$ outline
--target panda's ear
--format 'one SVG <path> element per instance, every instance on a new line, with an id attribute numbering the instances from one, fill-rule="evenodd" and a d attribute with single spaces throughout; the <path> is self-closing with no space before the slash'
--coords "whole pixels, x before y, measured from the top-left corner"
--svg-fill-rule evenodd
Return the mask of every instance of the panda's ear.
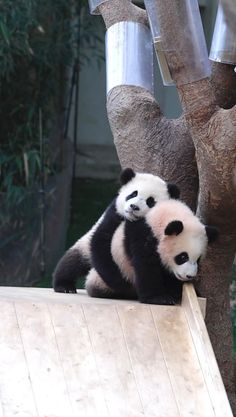
<path id="1" fill-rule="evenodd" d="M 219 230 L 216 227 L 212 226 L 207 226 L 206 224 L 205 229 L 208 240 L 208 243 L 212 243 L 213 242 L 217 239 L 219 234 Z"/>
<path id="2" fill-rule="evenodd" d="M 182 232 L 184 227 L 183 228 L 183 223 L 180 221 L 176 220 L 171 222 L 166 226 L 164 234 L 169 236 L 173 235 L 178 235 Z"/>
<path id="3" fill-rule="evenodd" d="M 125 169 L 121 172 L 120 181 L 122 185 L 124 185 L 129 182 L 132 178 L 134 178 L 136 174 L 135 173 L 131 168 L 127 168 Z"/>
<path id="4" fill-rule="evenodd" d="M 167 184 L 168 191 L 170 198 L 177 199 L 179 199 L 180 195 L 180 191 L 177 185 L 170 183 Z"/>

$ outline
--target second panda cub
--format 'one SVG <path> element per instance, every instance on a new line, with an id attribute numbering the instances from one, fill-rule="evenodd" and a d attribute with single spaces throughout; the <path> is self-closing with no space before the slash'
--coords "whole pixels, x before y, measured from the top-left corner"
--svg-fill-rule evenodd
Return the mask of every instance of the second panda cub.
<path id="1" fill-rule="evenodd" d="M 159 203 L 149 210 L 145 217 L 134 223 L 126 220 L 118 227 L 113 236 L 111 246 L 111 252 L 113 260 L 121 272 L 120 279 L 120 289 L 117 282 L 117 289 L 105 282 L 97 269 L 92 269 L 86 280 L 86 289 L 90 295 L 95 296 L 116 298 L 118 292 L 123 290 L 123 283 L 129 284 L 134 296 L 138 298 L 140 302 L 155 304 L 174 304 L 180 301 L 182 292 L 182 283 L 194 279 L 197 275 L 199 263 L 206 253 L 207 245 L 215 240 L 218 234 L 216 227 L 203 225 L 194 213 L 182 202 L 170 199 Z M 127 295 L 131 294 L 131 289 Z"/>
<path id="2" fill-rule="evenodd" d="M 122 172 L 121 176 L 122 188 L 117 197 L 108 208 L 102 221 L 94 232 L 91 241 L 91 260 L 92 266 L 102 278 L 104 283 L 115 292 L 117 298 L 132 298 L 134 295 L 133 288 L 127 280 L 123 280 L 120 269 L 112 256 L 111 249 L 112 240 L 115 233 L 120 224 L 125 220 L 131 223 L 135 224 L 148 213 L 151 208 L 163 201 L 179 197 L 179 188 L 174 184 L 167 183 L 159 177 L 146 173 L 136 173 L 131 169 L 128 168 Z M 89 295 L 100 296 L 95 291 Z"/>

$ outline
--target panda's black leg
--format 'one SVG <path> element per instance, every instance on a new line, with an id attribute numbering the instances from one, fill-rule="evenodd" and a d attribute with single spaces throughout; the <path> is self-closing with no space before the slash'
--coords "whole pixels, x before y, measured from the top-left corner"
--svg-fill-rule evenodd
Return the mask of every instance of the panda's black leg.
<path id="1" fill-rule="evenodd" d="M 124 279 L 120 270 L 112 256 L 111 251 L 112 238 L 116 230 L 123 220 L 120 215 L 117 214 L 116 207 L 116 201 L 115 199 L 106 211 L 103 221 L 99 225 L 92 238 L 91 244 L 92 260 L 92 264 L 104 282 L 108 287 L 112 289 L 112 293 L 117 295 L 117 297 L 121 298 L 125 298 L 126 294 L 130 294 L 130 284 Z"/>
<path id="2" fill-rule="evenodd" d="M 87 291 L 89 295 L 89 296 L 97 298 L 115 299 L 118 300 L 122 299 L 131 300 L 135 300 L 137 299 L 137 295 L 133 292 L 127 293 L 121 293 L 114 291 L 105 291 L 95 287 L 89 291 Z"/>
<path id="3" fill-rule="evenodd" d="M 56 268 L 53 274 L 53 280 L 52 284 L 55 292 L 68 293 L 76 293 L 76 284 L 77 278 L 81 277 L 87 274 L 91 266 L 89 262 L 80 254 L 78 250 L 73 249 L 69 249 L 60 260 L 56 267 Z"/>
<path id="4" fill-rule="evenodd" d="M 136 287 L 139 301 L 143 303 L 153 304 L 168 305 L 175 305 L 175 299 L 173 295 L 167 291 L 165 284 L 165 275 L 163 270 L 159 262 L 149 258 L 144 255 L 135 258 L 134 263 L 135 272 L 136 276 Z"/>
<path id="5" fill-rule="evenodd" d="M 77 292 L 76 287 L 74 284 L 70 284 L 61 282 L 59 285 L 55 285 L 54 290 L 55 292 L 64 293 L 75 293 Z"/>
<path id="6" fill-rule="evenodd" d="M 139 301 L 142 303 L 166 305 L 174 305 L 176 300 L 173 294 L 169 292 L 166 284 L 168 278 L 161 263 L 160 258 L 157 252 L 157 241 L 152 235 L 150 230 L 143 220 L 140 220 L 134 223 L 126 221 L 126 243 L 127 251 L 131 259 L 135 270 L 136 286 Z"/>

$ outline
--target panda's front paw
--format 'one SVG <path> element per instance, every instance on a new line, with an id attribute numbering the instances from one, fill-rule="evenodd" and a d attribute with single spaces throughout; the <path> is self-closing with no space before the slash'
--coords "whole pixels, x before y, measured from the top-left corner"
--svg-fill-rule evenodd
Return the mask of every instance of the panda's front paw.
<path id="1" fill-rule="evenodd" d="M 54 289 L 55 292 L 64 293 L 70 293 L 75 294 L 77 292 L 76 287 L 72 285 L 67 285 L 65 286 L 61 285 L 57 285 L 59 286 L 55 286 Z"/>
<path id="2" fill-rule="evenodd" d="M 152 304 L 161 305 L 175 305 L 176 303 L 174 297 L 170 295 L 166 294 L 165 295 L 155 296 L 142 298 L 140 301 L 142 303 Z"/>

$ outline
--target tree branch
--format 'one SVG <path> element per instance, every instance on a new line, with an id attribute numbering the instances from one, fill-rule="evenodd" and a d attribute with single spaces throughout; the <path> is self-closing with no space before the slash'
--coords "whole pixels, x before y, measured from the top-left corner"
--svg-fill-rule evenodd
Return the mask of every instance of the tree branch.
<path id="1" fill-rule="evenodd" d="M 118 22 L 123 21 L 133 21 L 141 23 L 149 27 L 147 15 L 145 11 L 131 3 L 131 0 L 110 0 L 107 2 L 102 3 L 99 7 L 99 10 L 104 20 L 105 25 L 107 29 L 112 25 Z"/>
<path id="2" fill-rule="evenodd" d="M 186 118 L 191 129 L 198 128 L 207 121 L 208 121 L 217 109 L 216 100 L 210 83 L 208 78 L 207 78 L 180 86 L 176 86 L 178 91 L 180 99 Z"/>
<path id="3" fill-rule="evenodd" d="M 211 81 L 216 99 L 218 105 L 224 109 L 228 109 L 232 107 L 236 104 L 236 75 L 234 71 L 234 65 L 225 64 L 221 63 L 214 62 L 212 66 L 212 70 Z"/>

